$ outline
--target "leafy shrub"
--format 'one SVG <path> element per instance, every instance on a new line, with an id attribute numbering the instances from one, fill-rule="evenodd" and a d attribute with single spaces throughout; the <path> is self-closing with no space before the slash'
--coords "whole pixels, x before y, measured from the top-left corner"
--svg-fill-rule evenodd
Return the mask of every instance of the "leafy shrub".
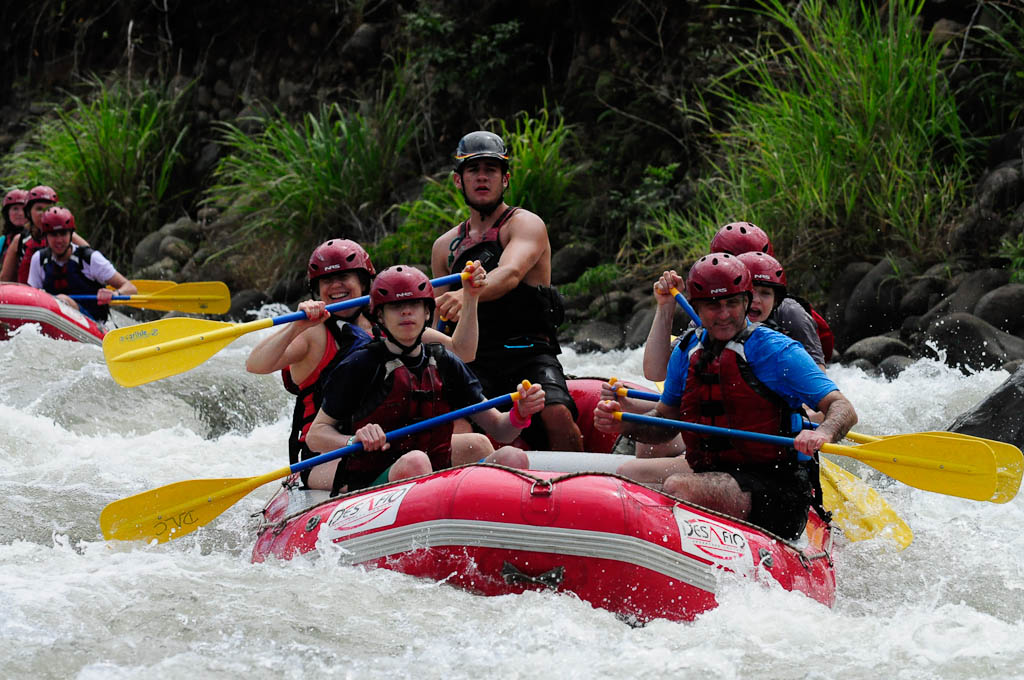
<path id="1" fill-rule="evenodd" d="M 601 294 L 606 294 L 614 288 L 614 284 L 624 275 L 624 270 L 613 263 L 603 263 L 587 270 L 574 282 L 560 286 L 560 292 L 564 295 L 570 297 L 582 294 L 587 292 Z"/>
<path id="2" fill-rule="evenodd" d="M 866 2 L 806 0 L 795 7 L 780 0 L 759 0 L 760 11 L 780 27 L 774 43 L 742 55 L 734 72 L 712 84 L 699 111 L 719 145 L 712 160 L 716 173 L 698 183 L 696 206 L 687 220 L 665 220 L 666 225 L 685 223 L 693 226 L 675 233 L 668 228 L 657 242 L 712 234 L 719 225 L 744 218 L 767 229 L 787 265 L 809 256 L 816 262 L 840 260 L 848 253 L 894 251 L 914 256 L 941 256 L 947 238 L 942 216 L 956 211 L 967 182 L 967 157 L 955 102 L 940 69 L 940 48 L 929 41 L 917 25 L 920 0 L 893 0 L 878 11 Z M 708 101 L 724 102 L 724 112 L 711 111 Z M 678 251 L 687 252 L 694 244 L 680 240 Z"/>
<path id="3" fill-rule="evenodd" d="M 172 175 L 182 160 L 181 148 L 188 132 L 188 101 L 190 87 L 175 90 L 147 83 L 124 81 L 107 84 L 95 78 L 88 81 L 90 92 L 84 96 L 70 95 L 64 106 L 39 119 L 27 134 L 28 149 L 7 156 L 7 170 L 2 179 L 3 184 L 31 187 L 37 184 L 52 185 L 63 203 L 70 209 L 83 236 L 115 260 L 126 258 L 144 235 L 158 226 L 162 204 L 171 197 Z"/>
<path id="4" fill-rule="evenodd" d="M 284 242 L 284 258 L 306 251 L 325 238 L 340 236 L 366 243 L 385 233 L 384 219 L 392 202 L 395 187 L 407 171 L 404 156 L 419 130 L 419 119 L 410 100 L 399 69 L 391 87 L 366 105 L 366 113 L 344 108 L 339 103 L 323 104 L 318 112 L 305 115 L 300 124 L 292 124 L 281 113 L 262 120 L 263 130 L 253 136 L 231 123 L 221 123 L 221 142 L 230 150 L 215 169 L 215 184 L 210 188 L 206 201 L 226 207 L 230 212 L 244 216 L 243 235 L 276 236 Z"/>

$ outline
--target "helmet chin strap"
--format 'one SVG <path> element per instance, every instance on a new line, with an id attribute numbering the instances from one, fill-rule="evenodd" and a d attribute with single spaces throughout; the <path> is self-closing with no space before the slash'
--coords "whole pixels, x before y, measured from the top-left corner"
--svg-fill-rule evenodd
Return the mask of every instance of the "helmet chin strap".
<path id="1" fill-rule="evenodd" d="M 381 323 L 375 323 L 381 332 L 388 341 L 400 348 L 400 352 L 401 356 L 407 356 L 418 347 L 421 343 L 422 336 L 427 328 L 427 324 L 421 329 L 416 339 L 413 343 L 406 345 L 397 340 L 389 330 Z"/>

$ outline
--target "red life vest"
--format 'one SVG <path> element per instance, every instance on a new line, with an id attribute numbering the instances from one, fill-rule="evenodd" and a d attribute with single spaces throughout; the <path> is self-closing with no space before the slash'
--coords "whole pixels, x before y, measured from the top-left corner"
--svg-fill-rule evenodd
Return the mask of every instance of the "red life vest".
<path id="1" fill-rule="evenodd" d="M 305 441 L 308 430 L 320 408 L 323 398 L 323 384 L 333 367 L 353 350 L 364 345 L 370 338 L 364 337 L 349 324 L 331 317 L 324 324 L 328 332 L 323 353 L 316 367 L 304 380 L 297 384 L 293 381 L 289 366 L 282 369 L 281 374 L 286 390 L 297 396 L 293 413 L 291 433 L 289 437 L 289 460 L 292 465 L 311 456 Z M 303 478 L 304 483 L 308 476 L 308 471 Z"/>
<path id="2" fill-rule="evenodd" d="M 385 360 L 383 376 L 385 395 L 382 401 L 364 415 L 356 415 L 351 426 L 353 432 L 370 423 L 377 423 L 387 432 L 452 411 L 443 391 L 443 385 L 436 358 L 437 353 L 443 351 L 442 345 L 422 344 L 426 365 L 421 370 L 419 377 L 380 343 L 376 354 Z M 451 467 L 451 440 L 454 424 L 448 423 L 390 442 L 390 448 L 385 451 L 357 453 L 344 458 L 345 480 L 335 479 L 335 488 L 347 482 L 350 490 L 366 486 L 405 453 L 414 450 L 424 451 L 430 459 L 431 467 L 435 470 Z M 372 394 L 376 391 L 372 385 L 363 388 L 366 394 Z"/>
<path id="3" fill-rule="evenodd" d="M 780 396 L 773 392 L 757 379 L 745 358 L 744 345 L 756 326 L 748 326 L 741 334 L 728 342 L 718 357 L 704 357 L 706 351 L 700 342 L 690 351 L 685 387 L 680 406 L 680 416 L 682 420 L 701 424 L 773 435 L 791 436 L 791 409 Z M 759 468 L 781 468 L 793 466 L 798 458 L 792 449 L 745 439 L 709 435 L 683 430 L 682 436 L 686 445 L 686 460 L 695 472 Z"/>
<path id="4" fill-rule="evenodd" d="M 825 363 L 827 364 L 830 360 L 834 350 L 835 340 L 834 335 L 828 323 L 810 304 L 806 299 L 797 296 L 787 295 L 800 304 L 803 309 L 809 313 L 816 325 L 817 333 L 819 337 L 823 353 Z"/>
<path id="5" fill-rule="evenodd" d="M 17 274 L 19 283 L 27 284 L 29 277 L 31 261 L 34 253 L 46 247 L 45 237 L 43 241 L 38 241 L 30 235 L 23 234 L 19 244 L 19 251 L 23 253 L 22 258 L 20 261 Z"/>

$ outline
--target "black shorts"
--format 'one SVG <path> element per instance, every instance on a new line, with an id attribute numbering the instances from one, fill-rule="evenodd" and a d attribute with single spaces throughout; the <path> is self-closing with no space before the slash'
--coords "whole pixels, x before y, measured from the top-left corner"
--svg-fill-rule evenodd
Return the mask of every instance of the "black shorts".
<path id="1" fill-rule="evenodd" d="M 802 466 L 794 470 L 773 474 L 757 474 L 744 471 L 731 470 L 727 472 L 737 481 L 742 490 L 751 493 L 751 513 L 747 519 L 750 523 L 763 528 L 785 539 L 794 540 L 800 537 L 804 529 L 813 497 L 806 468 Z"/>
<path id="2" fill-rule="evenodd" d="M 578 416 L 576 405 L 570 394 L 562 366 L 553 354 L 535 354 L 526 356 L 510 357 L 500 361 L 474 362 L 469 366 L 480 381 L 485 396 L 492 398 L 515 391 L 521 381 L 526 380 L 534 384 L 540 384 L 545 392 L 545 405 L 560 404 L 567 406 L 575 420 Z M 538 417 L 530 427 L 523 431 L 523 438 L 536 448 L 547 448 L 547 436 Z"/>

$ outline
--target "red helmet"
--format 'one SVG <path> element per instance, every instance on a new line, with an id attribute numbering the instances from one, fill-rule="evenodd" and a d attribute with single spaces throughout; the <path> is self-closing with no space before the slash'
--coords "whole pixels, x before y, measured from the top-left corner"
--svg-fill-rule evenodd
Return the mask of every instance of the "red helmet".
<path id="1" fill-rule="evenodd" d="M 753 285 L 760 285 L 772 287 L 778 289 L 777 298 L 784 297 L 787 285 L 785 272 L 780 263 L 772 256 L 762 252 L 748 252 L 736 256 L 747 267 L 751 274 Z"/>
<path id="2" fill-rule="evenodd" d="M 710 248 L 711 252 L 723 252 L 736 255 L 746 252 L 758 251 L 773 255 L 773 249 L 769 238 L 763 230 L 749 222 L 734 222 L 721 227 L 711 241 Z"/>
<path id="3" fill-rule="evenodd" d="M 64 230 L 75 231 L 75 222 L 72 213 L 66 208 L 57 206 L 53 206 L 46 211 L 41 218 L 41 230 L 45 234 L 60 230 Z"/>
<path id="4" fill-rule="evenodd" d="M 752 297 L 752 280 L 750 272 L 739 258 L 728 253 L 714 252 L 701 258 L 691 267 L 686 281 L 687 295 L 690 301 L 723 299 L 741 293 L 745 293 Z"/>
<path id="5" fill-rule="evenodd" d="M 29 190 L 25 202 L 26 214 L 29 207 L 35 202 L 44 201 L 52 203 L 58 203 L 58 197 L 56 191 L 51 187 L 44 185 L 39 185 Z"/>
<path id="6" fill-rule="evenodd" d="M 24 204 L 28 198 L 29 192 L 21 189 L 13 189 L 5 194 L 2 200 L 2 208 L 6 208 L 12 205 Z"/>
<path id="7" fill-rule="evenodd" d="M 21 189 L 13 189 L 4 195 L 0 209 L 4 219 L 8 219 L 10 209 L 14 206 L 21 206 L 25 204 L 29 192 Z"/>
<path id="8" fill-rule="evenodd" d="M 431 313 L 435 306 L 432 286 L 427 276 L 422 272 L 414 267 L 406 265 L 395 265 L 384 270 L 374 279 L 370 293 L 370 314 L 376 313 L 382 305 L 390 303 L 421 299 L 427 301 Z"/>
<path id="9" fill-rule="evenodd" d="M 308 262 L 307 275 L 310 283 L 321 277 L 346 271 L 360 271 L 366 273 L 365 284 L 376 273 L 368 254 L 358 243 L 345 239 L 332 239 L 318 246 L 313 252 Z"/>

